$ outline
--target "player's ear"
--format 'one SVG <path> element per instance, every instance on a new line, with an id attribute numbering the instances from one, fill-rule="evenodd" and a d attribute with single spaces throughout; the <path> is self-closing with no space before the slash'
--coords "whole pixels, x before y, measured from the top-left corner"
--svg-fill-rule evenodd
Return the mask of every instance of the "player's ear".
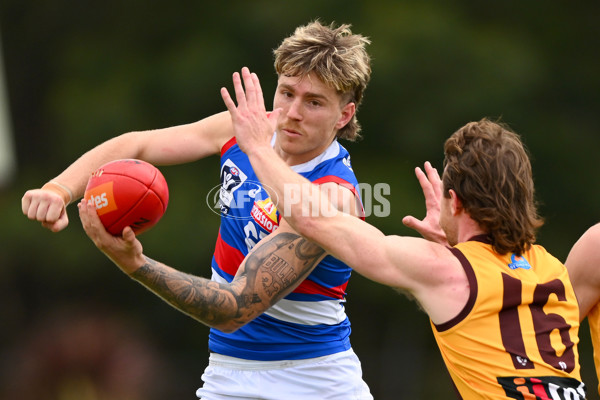
<path id="1" fill-rule="evenodd" d="M 449 189 L 450 201 L 450 207 L 452 215 L 456 215 L 463 210 L 463 205 L 461 200 L 453 189 Z"/>
<path id="2" fill-rule="evenodd" d="M 341 111 L 341 115 L 338 121 L 335 126 L 336 130 L 342 129 L 351 119 L 354 115 L 356 111 L 356 106 L 354 102 L 349 102 L 351 103 L 348 103 L 343 107 Z"/>

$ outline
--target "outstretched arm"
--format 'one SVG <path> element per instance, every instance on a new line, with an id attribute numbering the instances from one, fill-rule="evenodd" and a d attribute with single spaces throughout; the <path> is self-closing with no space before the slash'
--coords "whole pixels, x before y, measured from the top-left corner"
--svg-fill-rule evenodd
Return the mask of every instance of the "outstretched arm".
<path id="1" fill-rule="evenodd" d="M 225 88 L 220 92 L 232 117 L 234 130 L 239 145 L 247 154 L 258 177 L 271 192 L 271 197 L 277 199 L 279 211 L 297 232 L 318 244 L 335 257 L 345 262 L 362 275 L 377 282 L 407 291 L 415 297 L 435 323 L 445 322 L 463 308 L 469 293 L 466 276 L 458 261 L 445 246 L 419 238 L 392 236 L 386 236 L 375 227 L 359 219 L 338 211 L 330 202 L 328 197 L 318 187 L 290 169 L 276 154 L 270 145 L 270 140 L 278 110 L 266 116 L 263 97 L 257 76 L 244 67 L 242 71 L 244 87 L 240 75 L 236 73 L 233 77 L 237 106 Z"/>
<path id="2" fill-rule="evenodd" d="M 126 133 L 111 139 L 86 152 L 56 177 L 40 189 L 27 190 L 22 199 L 22 211 L 29 219 L 38 221 L 46 228 L 54 232 L 58 232 L 66 227 L 69 221 L 66 211 L 68 204 L 82 197 L 89 177 L 99 167 L 107 162 L 118 159 L 129 158 L 141 159 L 155 165 L 179 164 L 196 160 L 212 154 L 217 154 L 224 143 L 233 136 L 230 117 L 226 111 L 206 118 L 195 123 L 148 131 Z"/>
<path id="3" fill-rule="evenodd" d="M 182 272 L 145 256 L 141 245 L 130 228 L 125 228 L 122 237 L 115 237 L 106 232 L 99 219 L 94 208 L 81 201 L 78 206 L 83 227 L 96 246 L 124 272 L 180 311 L 209 326 L 228 332 L 234 331 L 262 313 L 298 286 L 326 254 L 322 249 L 291 230 L 287 224 L 282 224 L 276 231 L 259 242 L 247 256 L 231 284 L 218 283 L 207 279 Z"/>

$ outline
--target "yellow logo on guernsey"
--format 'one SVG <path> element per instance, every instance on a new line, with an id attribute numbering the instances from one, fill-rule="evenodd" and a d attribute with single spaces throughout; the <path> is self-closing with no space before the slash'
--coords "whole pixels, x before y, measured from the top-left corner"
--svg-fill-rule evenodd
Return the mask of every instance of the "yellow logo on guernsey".
<path id="1" fill-rule="evenodd" d="M 278 227 L 277 216 L 277 210 L 274 204 L 269 197 L 264 200 L 259 200 L 255 201 L 251 213 L 252 217 L 256 223 L 260 225 L 264 229 L 270 233 L 274 231 Z"/>
<path id="2" fill-rule="evenodd" d="M 94 187 L 86 192 L 84 198 L 91 205 L 95 205 L 98 215 L 102 215 L 117 209 L 116 204 L 114 200 L 113 189 L 113 183 L 114 182 L 110 181 Z"/>

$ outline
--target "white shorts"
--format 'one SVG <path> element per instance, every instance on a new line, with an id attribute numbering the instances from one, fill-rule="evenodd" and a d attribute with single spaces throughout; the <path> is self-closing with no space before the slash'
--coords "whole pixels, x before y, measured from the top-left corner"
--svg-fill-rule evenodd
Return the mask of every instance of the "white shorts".
<path id="1" fill-rule="evenodd" d="M 344 352 L 322 357 L 300 360 L 257 362 L 211 353 L 208 366 L 202 376 L 204 384 L 196 393 L 199 399 L 206 400 L 313 400 L 374 400 L 367 385 L 363 380 L 360 361 L 351 348 Z"/>

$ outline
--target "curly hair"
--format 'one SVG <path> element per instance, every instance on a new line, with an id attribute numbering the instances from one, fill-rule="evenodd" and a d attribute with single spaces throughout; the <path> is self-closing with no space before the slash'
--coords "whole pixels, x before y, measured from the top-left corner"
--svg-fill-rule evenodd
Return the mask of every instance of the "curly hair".
<path id="1" fill-rule="evenodd" d="M 361 35 L 352 33 L 348 24 L 344 24 L 337 27 L 333 24 L 326 26 L 316 20 L 306 25 L 296 28 L 294 34 L 283 40 L 279 47 L 274 50 L 275 62 L 275 69 L 278 75 L 305 77 L 312 72 L 327 85 L 335 89 L 347 103 L 354 102 L 357 111 L 371 75 L 370 57 L 366 51 L 366 45 L 370 43 L 369 39 Z M 355 114 L 351 120 L 337 132 L 337 137 L 353 141 L 359 137 L 360 127 Z"/>
<path id="2" fill-rule="evenodd" d="M 535 242 L 537 229 L 543 225 L 543 220 L 539 217 L 534 196 L 534 186 L 529 155 L 517 134 L 510 130 L 507 125 L 484 118 L 478 122 L 470 122 L 458 130 L 445 142 L 444 149 L 445 155 L 443 181 L 443 191 L 446 198 L 450 197 L 449 190 L 453 189 L 462 202 L 465 210 L 490 236 L 494 250 L 500 254 L 511 252 L 521 254 Z"/>

